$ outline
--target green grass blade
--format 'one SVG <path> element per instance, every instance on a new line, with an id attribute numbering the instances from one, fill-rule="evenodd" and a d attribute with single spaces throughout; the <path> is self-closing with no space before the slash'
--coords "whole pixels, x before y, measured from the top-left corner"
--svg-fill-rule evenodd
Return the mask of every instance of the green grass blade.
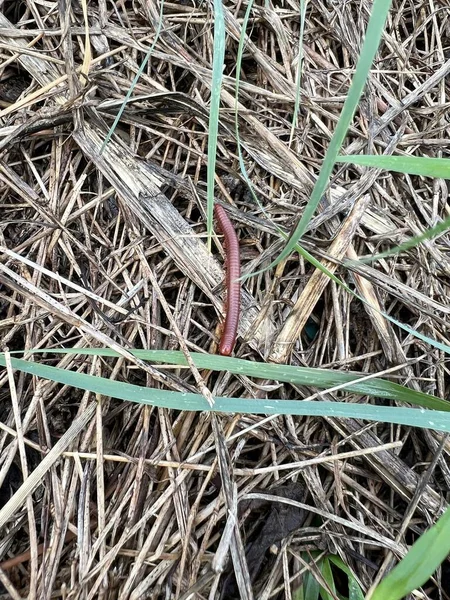
<path id="1" fill-rule="evenodd" d="M 327 557 L 323 559 L 320 570 L 323 578 L 327 584 L 329 589 L 336 596 L 336 588 L 333 574 L 330 563 Z M 333 600 L 333 597 L 327 589 L 321 586 L 320 591 L 321 596 L 323 600 Z"/>
<path id="2" fill-rule="evenodd" d="M 425 583 L 450 552 L 450 507 L 445 512 L 436 523 L 416 541 L 407 554 L 400 562 L 381 582 L 373 593 L 369 596 L 370 600 L 400 600 L 411 592 Z"/>
<path id="3" fill-rule="evenodd" d="M 211 251 L 211 235 L 213 227 L 213 214 L 216 160 L 219 119 L 220 100 L 223 74 L 225 50 L 225 24 L 222 0 L 214 0 L 214 40 L 213 63 L 210 109 L 208 131 L 208 150 L 207 173 L 207 218 L 208 250 Z"/>
<path id="4" fill-rule="evenodd" d="M 349 163 L 362 166 L 378 168 L 401 173 L 435 178 L 450 179 L 450 160 L 443 158 L 437 158 L 410 156 L 372 155 L 353 155 L 349 156 L 341 156 L 336 159 L 336 162 L 343 163 Z"/>
<path id="5" fill-rule="evenodd" d="M 296 76 L 296 89 L 295 102 L 292 123 L 289 141 L 289 145 L 291 145 L 297 125 L 301 94 L 300 95 L 301 85 L 301 80 L 303 61 L 303 47 L 304 33 L 306 18 L 306 6 L 307 0 L 300 0 L 300 26 L 299 41 L 298 62 Z"/>
<path id="6" fill-rule="evenodd" d="M 307 572 L 304 577 L 304 600 L 318 600 L 320 592 L 320 585 L 311 573 Z"/>
<path id="7" fill-rule="evenodd" d="M 241 29 L 241 36 L 239 40 L 236 65 L 235 109 L 234 113 L 236 142 L 237 146 L 238 159 L 241 172 L 244 179 L 253 199 L 263 214 L 269 219 L 269 217 L 263 205 L 256 194 L 255 190 L 246 168 L 244 158 L 242 152 L 242 147 L 239 130 L 239 110 L 238 112 L 239 99 L 240 77 L 242 61 L 244 51 L 246 34 L 247 27 L 253 5 L 253 0 L 250 0 L 245 13 Z M 277 229 L 281 236 L 286 235 L 278 227 Z"/>
<path id="8" fill-rule="evenodd" d="M 364 600 L 364 595 L 359 584 L 351 570 L 342 560 L 339 556 L 335 555 L 331 555 L 329 558 L 330 562 L 334 564 L 338 568 L 346 574 L 348 579 L 348 587 L 349 591 L 348 600 Z"/>
<path id="9" fill-rule="evenodd" d="M 217 371 L 227 371 L 234 374 L 267 379 L 304 386 L 315 387 L 321 389 L 329 389 L 339 385 L 345 387 L 346 391 L 412 404 L 425 408 L 444 411 L 450 411 L 450 402 L 427 394 L 410 389 L 390 381 L 376 377 L 363 381 L 358 381 L 367 374 L 294 366 L 269 363 L 260 363 L 222 356 L 197 353 L 191 353 L 191 358 L 198 369 L 205 369 Z M 133 355 L 142 360 L 181 366 L 189 366 L 182 352 L 166 350 L 129 350 Z M 52 349 L 50 353 L 61 354 L 75 354 L 87 356 L 117 357 L 119 356 L 114 350 L 98 348 L 70 348 L 66 349 Z"/>
<path id="10" fill-rule="evenodd" d="M 276 414 L 319 416 L 328 416 L 338 418 L 358 418 L 373 421 L 380 421 L 450 432 L 450 412 L 434 411 L 340 402 L 322 402 L 268 399 L 264 400 L 237 398 L 215 397 L 215 407 L 211 408 L 205 398 L 199 394 L 174 392 L 165 390 L 145 387 L 112 380 L 18 359 L 12 358 L 12 365 L 14 369 L 64 384 L 118 399 L 170 409 L 192 411 L 210 411 L 230 413 L 261 414 L 267 415 Z M 5 356 L 0 354 L 0 365 L 5 366 Z"/>
<path id="11" fill-rule="evenodd" d="M 304 588 L 303 584 L 296 589 L 292 592 L 292 599 L 295 600 L 305 600 L 304 592 Z"/>

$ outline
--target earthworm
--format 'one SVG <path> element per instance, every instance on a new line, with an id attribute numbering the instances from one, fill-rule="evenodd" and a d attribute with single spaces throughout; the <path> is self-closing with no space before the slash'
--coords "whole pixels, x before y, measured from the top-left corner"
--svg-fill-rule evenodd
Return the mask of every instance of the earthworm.
<path id="1" fill-rule="evenodd" d="M 240 315 L 240 268 L 239 245 L 238 239 L 234 228 L 225 210 L 221 205 L 215 204 L 214 209 L 217 221 L 225 239 L 226 261 L 226 310 L 225 323 L 219 346 L 219 354 L 227 356 L 231 355 L 236 341 L 237 331 Z"/>

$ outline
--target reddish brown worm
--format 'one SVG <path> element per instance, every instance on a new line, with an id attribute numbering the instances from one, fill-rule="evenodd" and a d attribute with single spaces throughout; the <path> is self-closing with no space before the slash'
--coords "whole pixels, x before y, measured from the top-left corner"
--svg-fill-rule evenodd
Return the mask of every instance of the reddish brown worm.
<path id="1" fill-rule="evenodd" d="M 236 341 L 238 324 L 240 315 L 240 302 L 241 288 L 239 279 L 240 277 L 240 267 L 239 244 L 235 230 L 225 210 L 221 205 L 215 204 L 214 210 L 217 221 L 225 239 L 226 261 L 226 311 L 225 324 L 219 346 L 219 353 L 226 356 L 231 355 Z"/>

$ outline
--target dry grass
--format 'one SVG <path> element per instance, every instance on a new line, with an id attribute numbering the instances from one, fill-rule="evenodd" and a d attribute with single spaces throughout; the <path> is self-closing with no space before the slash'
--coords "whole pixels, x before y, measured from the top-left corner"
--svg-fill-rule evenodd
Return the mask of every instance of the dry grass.
<path id="1" fill-rule="evenodd" d="M 137 599 L 236 597 L 235 571 L 243 597 L 260 599 L 290 598 L 308 569 L 318 576 L 311 551 L 339 554 L 366 590 L 431 522 L 446 503 L 450 481 L 447 442 L 433 432 L 348 420 L 179 413 L 100 398 L 96 415 L 82 417 L 91 395 L 23 374 L 1 373 L 1 504 L 11 498 L 25 476 L 39 468 L 34 494 L 20 500 L 1 534 L 0 575 L 4 598 Z M 107 346 L 121 352 L 120 360 L 66 356 L 51 359 L 57 367 L 179 391 L 196 390 L 229 396 L 303 398 L 312 391 L 234 376 L 153 367 L 130 356 L 129 348 L 167 348 L 215 352 L 222 304 L 223 261 L 208 256 L 205 239 L 207 125 L 213 49 L 211 5 L 198 2 L 164 3 L 164 23 L 150 60 L 107 148 L 100 152 L 104 138 L 155 35 L 160 7 L 153 2 L 89 2 L 90 49 L 86 42 L 82 2 L 0 2 L 2 128 L 0 132 L 0 349 Z M 239 230 L 244 274 L 261 269 L 282 247 L 275 226 L 290 230 L 303 211 L 348 89 L 370 10 L 368 2 L 311 2 L 307 12 L 301 106 L 293 142 L 289 146 L 299 35 L 299 2 L 288 0 L 254 7 L 241 75 L 240 132 L 247 169 L 270 220 L 259 210 L 240 179 L 233 122 L 236 55 L 246 3 L 225 3 L 228 36 L 217 164 L 217 190 Z M 352 272 L 342 267 L 342 260 L 381 251 L 430 227 L 449 214 L 447 183 L 353 168 L 337 168 L 331 189 L 304 240 L 305 247 L 380 309 L 448 345 L 449 240 L 445 235 L 407 253 Z M 279 268 L 247 280 L 236 355 L 245 358 L 377 373 L 401 364 L 396 374 L 405 385 L 447 398 L 448 374 L 443 354 L 395 328 L 375 311 L 368 311 L 295 254 Z M 405 3 L 395 0 L 384 41 L 344 149 L 348 152 L 414 153 L 427 156 L 448 156 L 448 73 L 450 69 L 450 20 L 446 0 Z M 427 582 L 424 598 L 449 598 L 449 570 L 445 564 L 436 582 Z M 266 502 L 264 494 L 283 496 L 288 503 Z M 240 520 L 242 539 L 233 535 L 234 518 Z"/>

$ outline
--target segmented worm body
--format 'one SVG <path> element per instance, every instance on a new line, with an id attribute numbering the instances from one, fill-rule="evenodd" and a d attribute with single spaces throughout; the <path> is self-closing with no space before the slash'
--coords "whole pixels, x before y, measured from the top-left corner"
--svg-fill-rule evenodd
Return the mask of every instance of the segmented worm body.
<path id="1" fill-rule="evenodd" d="M 239 245 L 238 239 L 233 226 L 225 210 L 221 205 L 215 204 L 214 210 L 217 221 L 225 239 L 226 261 L 226 311 L 225 324 L 219 346 L 219 350 L 220 354 L 227 356 L 231 355 L 236 341 L 238 324 L 240 315 L 240 268 Z"/>

